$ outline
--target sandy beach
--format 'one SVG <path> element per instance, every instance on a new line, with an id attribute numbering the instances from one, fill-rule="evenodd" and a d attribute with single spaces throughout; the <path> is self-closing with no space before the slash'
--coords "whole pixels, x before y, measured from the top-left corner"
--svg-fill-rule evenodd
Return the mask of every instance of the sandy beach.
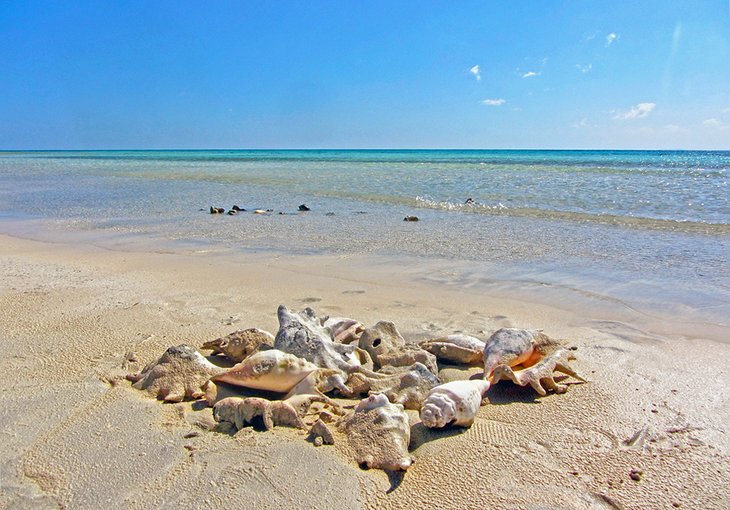
<path id="1" fill-rule="evenodd" d="M 445 267 L 414 266 L 351 256 L 291 257 L 250 253 L 119 251 L 87 245 L 52 243 L 2 236 L 0 240 L 0 328 L 2 334 L 0 431 L 3 447 L 0 459 L 0 507 L 5 508 L 435 508 L 727 508 L 730 478 L 727 386 L 728 328 L 650 316 L 589 297 L 561 301 L 553 289 L 524 289 L 504 283 L 489 290 L 449 285 Z M 346 315 L 368 324 L 391 319 L 409 342 L 461 331 L 484 339 L 497 328 L 508 326 L 538 328 L 577 347 L 574 368 L 591 382 L 571 385 L 567 394 L 539 396 L 532 390 L 503 382 L 493 387 L 472 428 L 427 431 L 411 410 L 413 466 L 402 477 L 357 467 L 340 435 L 335 446 L 316 447 L 305 440 L 307 432 L 279 427 L 269 433 L 246 428 L 234 435 L 211 432 L 212 410 L 199 402 L 164 404 L 135 389 L 122 377 L 156 358 L 169 346 L 185 343 L 196 346 L 240 328 L 257 327 L 276 333 L 276 307 L 282 303 L 298 311 L 309 305 L 320 314 Z M 137 363 L 124 359 L 130 350 L 136 353 Z M 639 481 L 630 477 L 631 469 L 640 471 Z"/>

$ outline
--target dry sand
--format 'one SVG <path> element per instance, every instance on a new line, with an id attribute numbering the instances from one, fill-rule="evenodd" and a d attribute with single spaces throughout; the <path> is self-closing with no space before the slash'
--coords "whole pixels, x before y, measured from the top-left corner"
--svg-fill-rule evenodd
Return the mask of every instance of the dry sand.
<path id="1" fill-rule="evenodd" d="M 728 328 L 687 323 L 679 317 L 664 321 L 595 300 L 580 305 L 535 288 L 516 299 L 514 292 L 457 287 L 424 277 L 430 268 L 373 263 L 353 257 L 292 258 L 250 254 L 124 252 L 0 236 L 0 438 L 0 508 L 521 508 L 729 508 L 730 492 L 728 377 Z M 362 470 L 348 458 L 343 445 L 316 447 L 305 441 L 305 432 L 279 428 L 269 433 L 245 429 L 234 436 L 204 430 L 212 421 L 210 409 L 194 403 L 163 404 L 115 379 L 158 357 L 167 347 L 185 342 L 195 346 L 239 328 L 257 327 L 276 332 L 276 308 L 281 302 L 296 310 L 310 305 L 320 314 L 347 315 L 369 325 L 381 319 L 394 321 L 409 341 L 459 331 L 482 337 L 502 326 L 543 328 L 550 336 L 569 339 L 578 349 L 573 367 L 592 382 L 572 385 L 567 393 L 539 398 L 533 391 L 502 383 L 492 388 L 474 426 L 468 430 L 426 431 L 412 412 L 414 464 L 403 477 Z M 124 362 L 127 351 L 136 351 L 139 363 Z M 629 478 L 632 467 L 642 472 L 639 482 Z"/>

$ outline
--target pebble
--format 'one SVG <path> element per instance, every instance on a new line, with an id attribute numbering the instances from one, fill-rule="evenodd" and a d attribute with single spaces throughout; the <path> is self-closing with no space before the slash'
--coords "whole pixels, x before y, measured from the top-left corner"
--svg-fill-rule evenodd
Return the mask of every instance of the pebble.
<path id="1" fill-rule="evenodd" d="M 636 468 L 632 468 L 629 473 L 629 477 L 633 480 L 637 482 L 641 480 L 643 475 L 643 471 L 640 469 Z"/>

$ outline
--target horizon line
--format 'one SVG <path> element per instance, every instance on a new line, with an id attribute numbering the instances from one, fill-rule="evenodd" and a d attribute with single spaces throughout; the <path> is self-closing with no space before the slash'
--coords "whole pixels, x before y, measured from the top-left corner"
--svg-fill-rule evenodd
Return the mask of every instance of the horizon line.
<path id="1" fill-rule="evenodd" d="M 642 148 L 510 148 L 506 147 L 500 148 L 476 148 L 472 147 L 462 148 L 445 147 L 437 148 L 417 148 L 413 147 L 391 148 L 379 148 L 375 147 L 363 148 L 357 148 L 353 147 L 345 148 L 328 147 L 316 148 L 283 147 L 275 148 L 234 148 L 226 147 L 220 148 L 212 147 L 210 148 L 73 148 L 57 149 L 53 148 L 39 149 L 0 149 L 0 153 L 35 152 L 109 152 L 120 151 L 141 152 L 206 151 L 576 151 L 586 151 L 649 152 L 730 152 L 730 148 L 720 149 L 654 148 L 650 149 Z"/>

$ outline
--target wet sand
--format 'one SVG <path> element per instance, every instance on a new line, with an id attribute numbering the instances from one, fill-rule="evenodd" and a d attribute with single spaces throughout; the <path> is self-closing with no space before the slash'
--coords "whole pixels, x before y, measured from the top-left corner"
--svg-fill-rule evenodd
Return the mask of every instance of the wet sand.
<path id="1" fill-rule="evenodd" d="M 727 397 L 730 327 L 707 325 L 674 313 L 671 318 L 652 316 L 597 298 L 502 282 L 489 287 L 455 284 L 444 265 L 402 265 L 365 258 L 332 256 L 290 257 L 265 254 L 124 251 L 0 236 L 0 400 L 0 508 L 148 508 L 152 507 L 253 508 L 728 508 L 730 469 L 729 406 Z M 185 342 L 195 346 L 240 328 L 257 327 L 276 333 L 276 308 L 281 303 L 298 310 L 310 305 L 319 314 L 348 315 L 369 326 L 380 320 L 392 320 L 407 340 L 414 341 L 459 331 L 485 339 L 496 328 L 507 326 L 538 328 L 577 347 L 574 368 L 591 382 L 571 385 L 567 394 L 542 396 L 504 382 L 493 387 L 471 430 L 426 431 L 411 411 L 413 465 L 404 476 L 390 476 L 379 470 L 363 471 L 349 458 L 341 435 L 335 447 L 316 447 L 305 441 L 306 433 L 287 428 L 262 433 L 248 428 L 232 436 L 206 430 L 213 423 L 210 409 L 195 403 L 163 404 L 134 389 L 122 377 L 158 357 L 167 347 Z M 136 352 L 136 364 L 124 360 L 129 351 Z M 632 468 L 641 472 L 638 482 L 629 476 Z"/>

